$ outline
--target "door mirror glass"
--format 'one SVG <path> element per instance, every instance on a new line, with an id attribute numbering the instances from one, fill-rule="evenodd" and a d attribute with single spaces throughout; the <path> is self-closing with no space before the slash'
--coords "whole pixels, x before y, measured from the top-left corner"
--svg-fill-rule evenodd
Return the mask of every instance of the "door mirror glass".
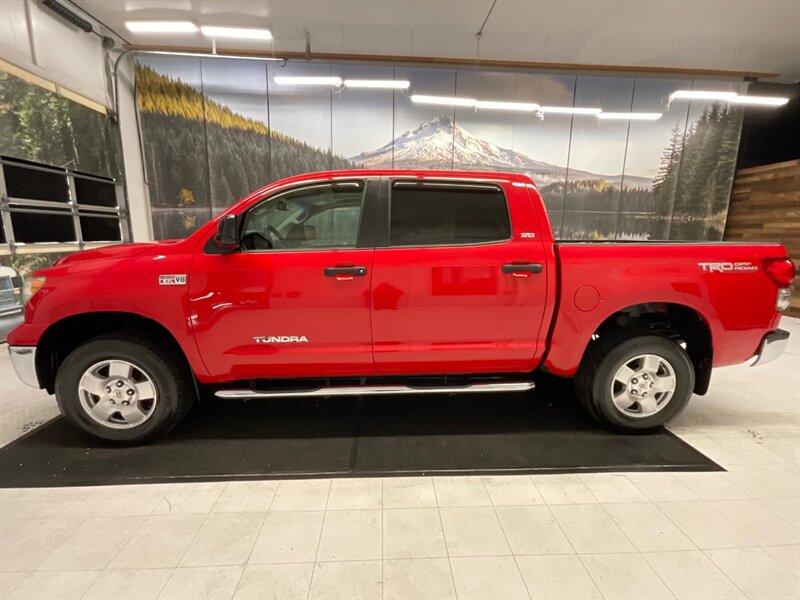
<path id="1" fill-rule="evenodd" d="M 238 235 L 237 220 L 235 215 L 228 215 L 219 221 L 217 235 L 215 241 L 220 248 L 235 249 L 239 247 L 239 240 Z"/>

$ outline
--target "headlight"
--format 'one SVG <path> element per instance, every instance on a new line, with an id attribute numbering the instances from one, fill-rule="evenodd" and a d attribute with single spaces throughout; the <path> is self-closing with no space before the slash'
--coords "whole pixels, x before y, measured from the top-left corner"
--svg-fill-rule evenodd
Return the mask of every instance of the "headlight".
<path id="1" fill-rule="evenodd" d="M 776 303 L 776 311 L 782 312 L 788 309 L 790 305 L 791 301 L 791 288 L 783 288 L 779 289 L 777 298 Z"/>
<path id="2" fill-rule="evenodd" d="M 33 277 L 26 277 L 23 287 L 23 292 L 22 296 L 23 304 L 27 304 L 34 295 L 41 289 L 45 282 L 45 277 L 35 276 Z"/>

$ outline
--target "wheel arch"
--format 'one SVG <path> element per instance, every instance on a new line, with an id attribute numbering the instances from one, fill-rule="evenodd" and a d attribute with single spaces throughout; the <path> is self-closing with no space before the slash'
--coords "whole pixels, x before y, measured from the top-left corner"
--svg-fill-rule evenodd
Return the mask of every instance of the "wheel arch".
<path id="1" fill-rule="evenodd" d="M 628 306 L 614 311 L 604 318 L 594 329 L 586 343 L 581 354 L 582 363 L 592 343 L 599 339 L 606 331 L 630 328 L 645 328 L 653 334 L 672 339 L 684 346 L 695 370 L 695 382 L 694 393 L 704 395 L 709 388 L 713 359 L 713 334 L 708 319 L 696 308 L 683 304 L 671 302 L 645 302 Z"/>
<path id="2" fill-rule="evenodd" d="M 192 373 L 194 372 L 183 348 L 171 331 L 156 320 L 134 313 L 115 311 L 104 311 L 73 314 L 51 324 L 38 339 L 36 354 L 36 372 L 40 386 L 50 393 L 54 393 L 56 375 L 61 364 L 69 353 L 79 346 L 91 339 L 103 335 L 116 332 L 134 333 L 152 338 L 169 347 L 184 361 Z"/>

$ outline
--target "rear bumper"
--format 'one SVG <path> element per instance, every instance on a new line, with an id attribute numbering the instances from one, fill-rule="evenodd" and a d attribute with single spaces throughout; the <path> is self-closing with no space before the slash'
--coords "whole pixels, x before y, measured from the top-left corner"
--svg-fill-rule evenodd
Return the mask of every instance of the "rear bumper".
<path id="1" fill-rule="evenodd" d="M 790 335 L 788 331 L 778 329 L 767 334 L 763 339 L 760 345 L 754 362 L 750 366 L 761 365 L 772 361 L 778 358 L 786 349 Z"/>
<path id="2" fill-rule="evenodd" d="M 9 346 L 9 352 L 14 369 L 17 375 L 22 382 L 28 385 L 36 388 L 40 388 L 36 370 L 35 360 L 36 356 L 36 346 Z"/>

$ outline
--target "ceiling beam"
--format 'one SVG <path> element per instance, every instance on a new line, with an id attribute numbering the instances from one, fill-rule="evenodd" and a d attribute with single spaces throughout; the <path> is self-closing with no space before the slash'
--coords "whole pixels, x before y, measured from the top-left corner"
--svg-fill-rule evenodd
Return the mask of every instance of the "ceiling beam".
<path id="1" fill-rule="evenodd" d="M 630 74 L 644 74 L 662 76 L 689 76 L 703 78 L 747 79 L 754 80 L 772 79 L 778 77 L 779 73 L 729 70 L 670 67 L 655 67 L 591 64 L 564 63 L 481 59 L 476 63 L 476 59 L 395 55 L 370 55 L 339 53 L 315 53 L 311 57 L 316 60 L 369 63 L 383 63 L 417 65 L 488 67 L 508 69 L 522 69 L 552 71 L 619 73 Z M 270 52 L 250 50 L 217 48 L 217 55 L 230 55 L 275 57 L 305 61 L 306 57 L 304 52 Z M 204 47 L 126 44 L 125 48 L 131 50 L 152 50 L 163 51 L 209 53 L 209 49 Z"/>

